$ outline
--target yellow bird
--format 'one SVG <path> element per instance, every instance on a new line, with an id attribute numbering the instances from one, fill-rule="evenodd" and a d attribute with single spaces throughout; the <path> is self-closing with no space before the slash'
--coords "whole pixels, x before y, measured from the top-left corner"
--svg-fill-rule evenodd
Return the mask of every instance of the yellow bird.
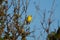
<path id="1" fill-rule="evenodd" d="M 29 23 L 32 21 L 32 15 L 30 15 L 26 18 L 26 22 Z"/>

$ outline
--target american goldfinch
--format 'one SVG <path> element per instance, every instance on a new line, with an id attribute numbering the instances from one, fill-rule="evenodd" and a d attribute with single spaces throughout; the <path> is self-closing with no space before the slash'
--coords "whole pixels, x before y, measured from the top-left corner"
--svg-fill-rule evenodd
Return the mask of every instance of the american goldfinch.
<path id="1" fill-rule="evenodd" d="M 32 16 L 30 15 L 26 18 L 26 22 L 29 23 L 32 21 Z"/>

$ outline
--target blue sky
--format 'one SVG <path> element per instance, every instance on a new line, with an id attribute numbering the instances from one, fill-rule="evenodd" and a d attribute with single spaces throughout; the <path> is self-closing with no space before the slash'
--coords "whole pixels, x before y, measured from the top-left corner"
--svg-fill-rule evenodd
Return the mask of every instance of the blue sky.
<path id="1" fill-rule="evenodd" d="M 40 22 L 42 20 L 42 16 L 45 9 L 46 9 L 46 22 L 49 16 L 49 13 L 48 12 L 49 10 L 51 10 L 51 6 L 52 6 L 53 0 L 30 0 L 30 2 L 28 7 L 28 10 L 27 10 L 27 15 L 32 15 L 32 17 L 33 18 L 31 24 L 27 26 L 30 26 L 32 32 L 32 30 L 34 30 L 34 27 L 36 29 L 36 32 L 34 33 L 36 35 L 36 40 L 37 40 L 37 38 L 39 36 L 40 32 L 43 34 L 41 37 L 40 40 L 45 40 L 46 37 L 46 33 L 43 33 L 44 31 L 43 28 L 41 27 Z M 55 1 L 55 5 L 54 5 L 55 10 L 54 13 L 52 17 L 53 20 L 56 20 L 52 23 L 51 28 L 50 27 L 51 31 L 54 31 L 54 28 L 56 28 L 57 29 L 58 27 L 57 26 L 58 24 L 57 24 L 58 19 L 60 21 L 60 18 L 59 18 L 60 17 L 60 0 L 57 0 Z M 8 13 L 11 13 L 12 14 L 13 13 L 13 6 L 11 6 L 11 8 L 8 10 Z M 35 7 L 36 5 L 39 5 L 40 10 L 39 11 L 36 11 L 36 8 Z M 33 38 L 27 38 L 27 40 L 35 40 Z M 11 1 L 9 0 L 9 6 Z M 39 28 L 40 30 L 37 30 Z M 35 2 L 36 2 L 36 3 Z M 35 4 L 34 3 L 35 3 Z M 32 34 L 31 34 L 32 35 Z"/>

